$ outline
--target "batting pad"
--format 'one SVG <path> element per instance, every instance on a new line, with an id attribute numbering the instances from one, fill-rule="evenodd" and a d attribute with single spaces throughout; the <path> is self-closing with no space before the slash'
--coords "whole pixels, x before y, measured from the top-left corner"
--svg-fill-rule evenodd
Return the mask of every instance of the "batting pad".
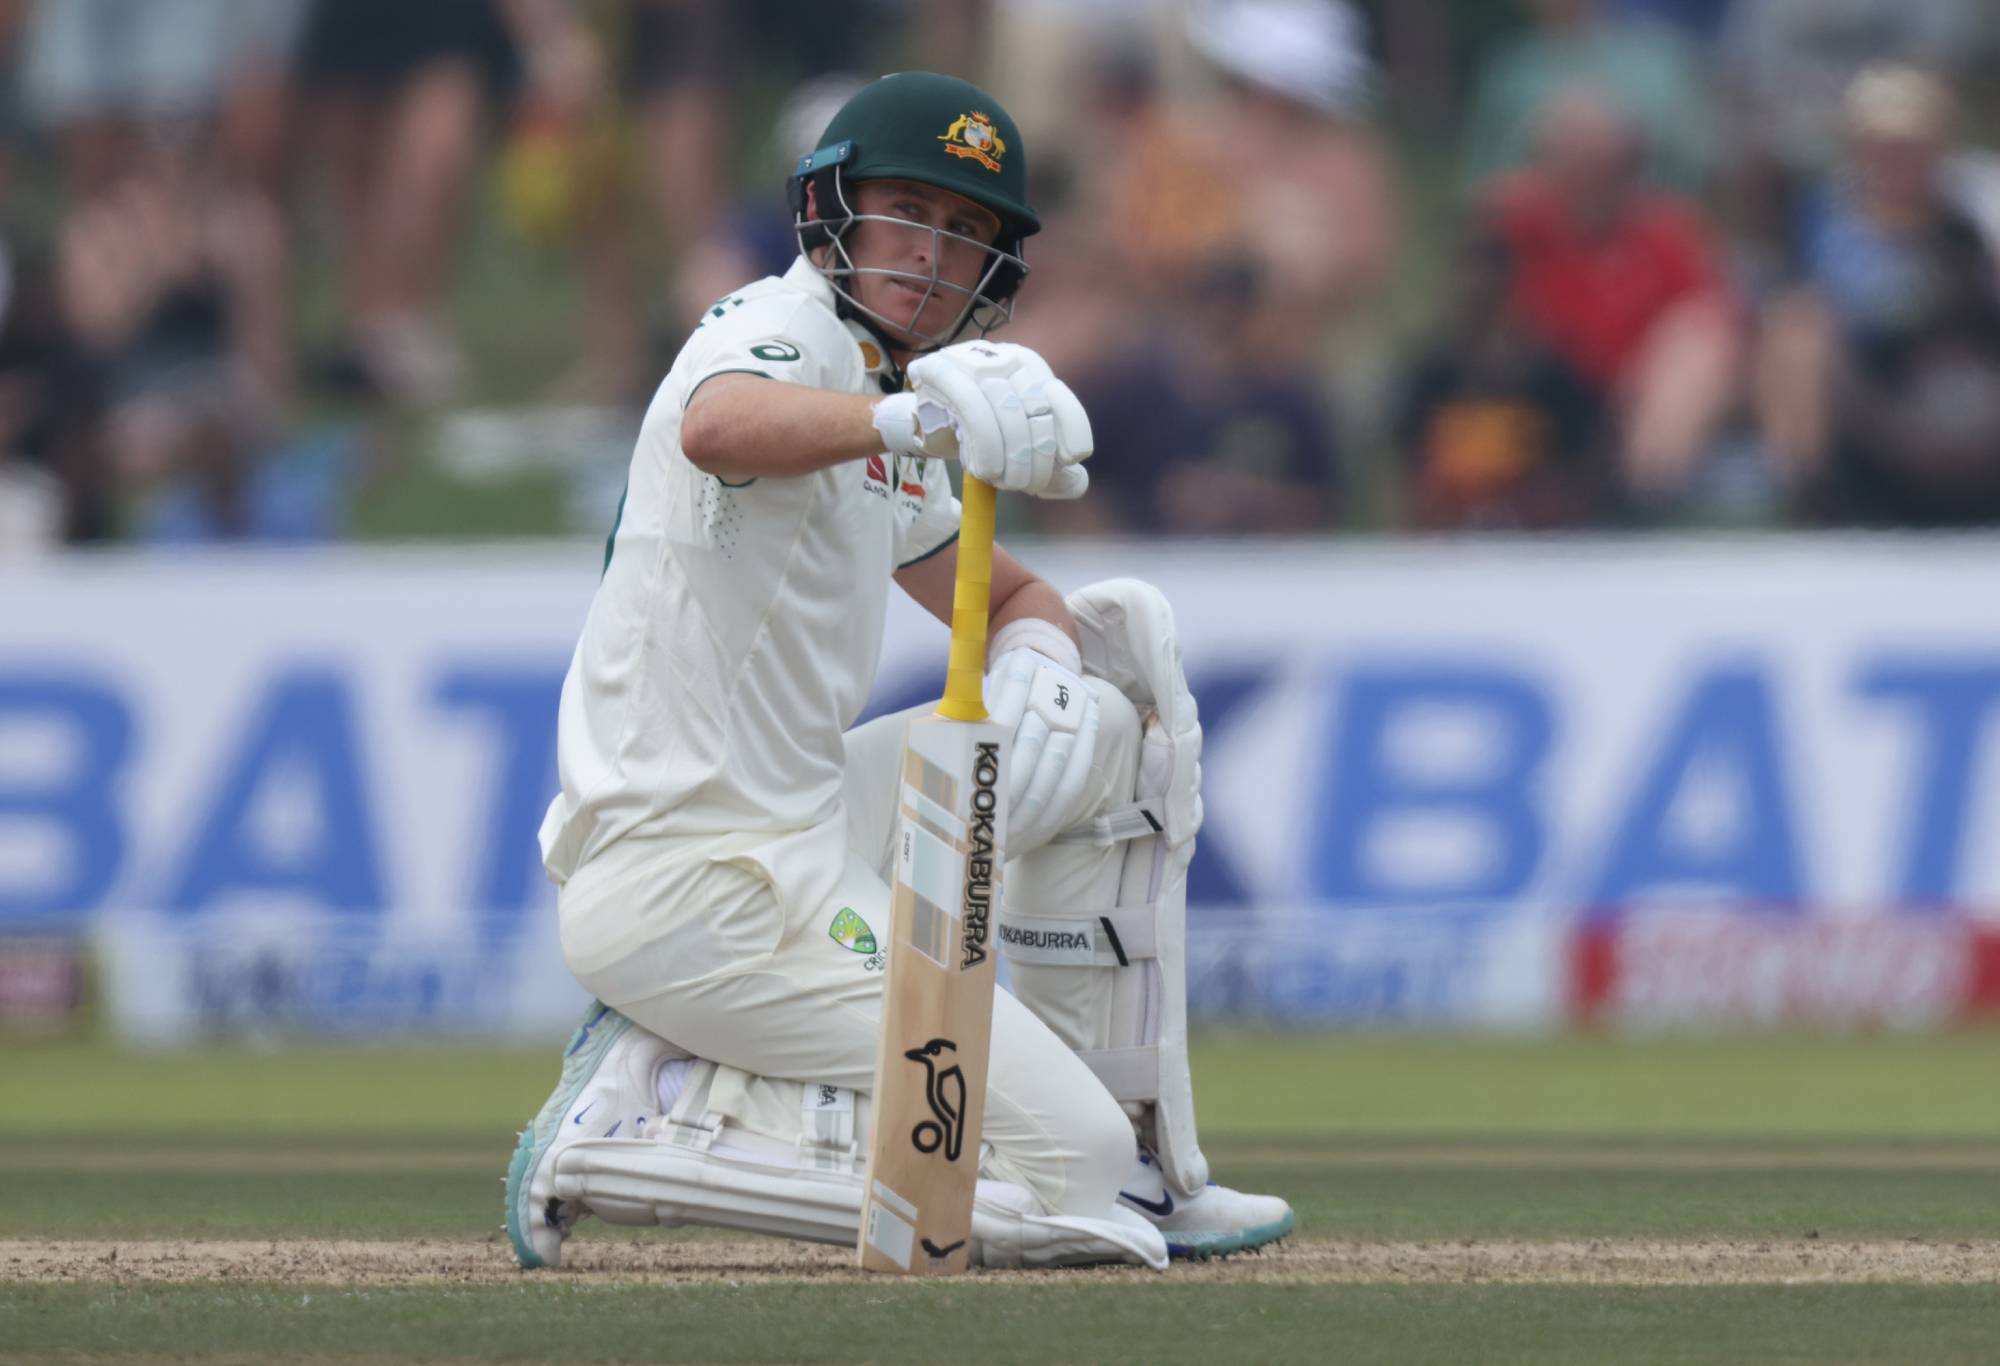
<path id="1" fill-rule="evenodd" d="M 555 1191 L 563 1199 L 580 1201 L 608 1222 L 632 1226 L 704 1225 L 852 1247 L 858 1237 L 864 1178 L 855 1171 L 818 1170 L 787 1164 L 780 1154 L 735 1148 L 721 1136 L 708 1134 L 701 1141 L 598 1139 L 573 1142 L 557 1157 Z M 982 1179 L 975 1190 L 970 1254 L 973 1264 L 994 1267 L 1046 1267 L 1126 1262 L 1164 1271 L 1168 1256 L 1163 1236 L 1139 1215 L 1114 1207 L 1106 1219 L 1043 1215 L 1024 1187 Z"/>
<path id="2" fill-rule="evenodd" d="M 1157 590 L 1129 578 L 1093 585 L 1070 597 L 1090 674 L 1115 686 L 1145 717 L 1132 802 L 1103 812 L 1011 865 L 997 933 L 1015 995 L 1073 1047 L 1129 1114 L 1172 1190 L 1190 1198 L 1208 1183 L 1208 1165 L 1198 1143 L 1187 1049 L 1185 937 L 1187 871 L 1201 817 L 1199 774 L 1200 729 L 1182 671 L 1170 608 Z"/>

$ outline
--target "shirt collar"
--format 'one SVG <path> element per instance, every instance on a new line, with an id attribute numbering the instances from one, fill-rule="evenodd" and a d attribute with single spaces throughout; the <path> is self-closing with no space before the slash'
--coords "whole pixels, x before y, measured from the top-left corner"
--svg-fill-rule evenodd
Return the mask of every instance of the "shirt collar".
<path id="1" fill-rule="evenodd" d="M 813 263 L 802 253 L 782 277 L 786 284 L 806 292 L 834 311 L 858 345 L 864 369 L 871 380 L 880 383 L 885 376 L 899 378 L 885 349 L 868 327 L 856 318 L 846 315 L 840 306 L 841 300 L 831 284 Z"/>
<path id="2" fill-rule="evenodd" d="M 785 273 L 783 279 L 787 285 L 808 293 L 831 308 L 837 306 L 837 297 L 831 285 L 807 257 L 801 253 Z"/>

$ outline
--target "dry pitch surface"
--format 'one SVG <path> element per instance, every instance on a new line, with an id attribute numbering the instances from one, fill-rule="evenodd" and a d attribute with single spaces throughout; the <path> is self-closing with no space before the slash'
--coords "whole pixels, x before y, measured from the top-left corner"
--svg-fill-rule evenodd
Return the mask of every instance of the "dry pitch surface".
<path id="1" fill-rule="evenodd" d="M 1352 1242 L 1295 1241 L 1257 1255 L 1175 1265 L 1168 1274 L 1176 1280 L 1216 1284 L 1496 1284 L 1665 1286 L 1851 1284 L 2000 1285 L 2000 1241 L 1849 1242 L 1803 1239 L 1781 1241 L 1597 1239 L 1536 1241 Z M 0 1281 L 31 1283 L 262 1283 L 292 1286 L 431 1287 L 514 1283 L 523 1280 L 502 1241 L 424 1240 L 394 1241 L 286 1239 L 282 1240 L 0 1241 Z M 865 1279 L 844 1250 L 758 1239 L 573 1243 L 561 1271 L 536 1273 L 535 1279 L 592 1284 L 823 1283 Z M 1137 1268 L 1101 1268 L 1060 1272 L 990 1271 L 975 1273 L 975 1281 L 1151 1279 L 1153 1273 Z"/>
<path id="2" fill-rule="evenodd" d="M 0 1112 L 0 1360 L 95 1362 L 333 1360 L 397 1363 L 442 1360 L 937 1361 L 939 1324 L 980 1349 L 963 1357 L 1032 1366 L 1075 1360 L 1325 1362 L 1332 1341 L 1350 1362 L 1594 1366 L 1602 1361 L 1991 1363 L 2000 1306 L 2000 1035 L 1931 1037 L 1509 1040 L 1249 1037 L 1205 1039 L 1194 1061 L 1205 1108 L 1234 1126 L 1205 1136 L 1220 1180 L 1284 1194 L 1298 1209 L 1303 1236 L 1265 1254 L 1170 1269 L 977 1274 L 948 1284 L 860 1280 L 843 1251 L 734 1236 L 585 1227 L 561 1272 L 520 1274 L 494 1224 L 513 1128 L 547 1090 L 552 1057 L 443 1050 L 127 1055 L 94 1046 L 0 1049 L 0 1095 L 34 1098 Z"/>

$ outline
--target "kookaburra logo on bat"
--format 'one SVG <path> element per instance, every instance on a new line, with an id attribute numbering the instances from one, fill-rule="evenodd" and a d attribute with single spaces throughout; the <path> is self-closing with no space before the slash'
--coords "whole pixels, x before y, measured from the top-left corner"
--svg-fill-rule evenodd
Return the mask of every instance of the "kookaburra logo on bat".
<path id="1" fill-rule="evenodd" d="M 903 1056 L 926 1066 L 926 1098 L 935 1119 L 921 1122 L 912 1130 L 912 1142 L 918 1150 L 927 1154 L 935 1152 L 942 1146 L 947 1161 L 956 1162 L 961 1155 L 966 1101 L 966 1082 L 961 1068 L 954 1064 L 940 1071 L 939 1063 L 944 1052 L 956 1053 L 956 1045 L 948 1039 L 932 1038 L 924 1047 L 907 1050 Z"/>

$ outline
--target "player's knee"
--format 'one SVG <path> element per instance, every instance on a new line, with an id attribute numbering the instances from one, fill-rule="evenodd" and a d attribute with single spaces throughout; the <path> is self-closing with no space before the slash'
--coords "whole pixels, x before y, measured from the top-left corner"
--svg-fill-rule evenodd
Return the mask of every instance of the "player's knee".
<path id="1" fill-rule="evenodd" d="M 1098 1086 L 1079 1101 L 1073 1138 L 1073 1160 L 1069 1165 L 1062 1207 L 1054 1212 L 1096 1216 L 1114 1202 L 1122 1183 L 1130 1177 L 1136 1157 L 1136 1137 L 1130 1120 L 1109 1092 Z"/>
<path id="2" fill-rule="evenodd" d="M 1099 709 L 1099 731 L 1098 744 L 1100 754 L 1128 754 L 1136 751 L 1142 732 L 1142 723 L 1134 703 L 1113 684 L 1101 678 L 1089 677 L 1086 681 L 1098 701 Z"/>
<path id="3" fill-rule="evenodd" d="M 1114 684 L 1094 676 L 1086 680 L 1098 702 L 1099 726 L 1091 778 L 1082 795 L 1081 808 L 1071 813 L 1068 823 L 1090 819 L 1099 811 L 1130 799 L 1138 762 L 1143 725 L 1135 706 Z"/>

